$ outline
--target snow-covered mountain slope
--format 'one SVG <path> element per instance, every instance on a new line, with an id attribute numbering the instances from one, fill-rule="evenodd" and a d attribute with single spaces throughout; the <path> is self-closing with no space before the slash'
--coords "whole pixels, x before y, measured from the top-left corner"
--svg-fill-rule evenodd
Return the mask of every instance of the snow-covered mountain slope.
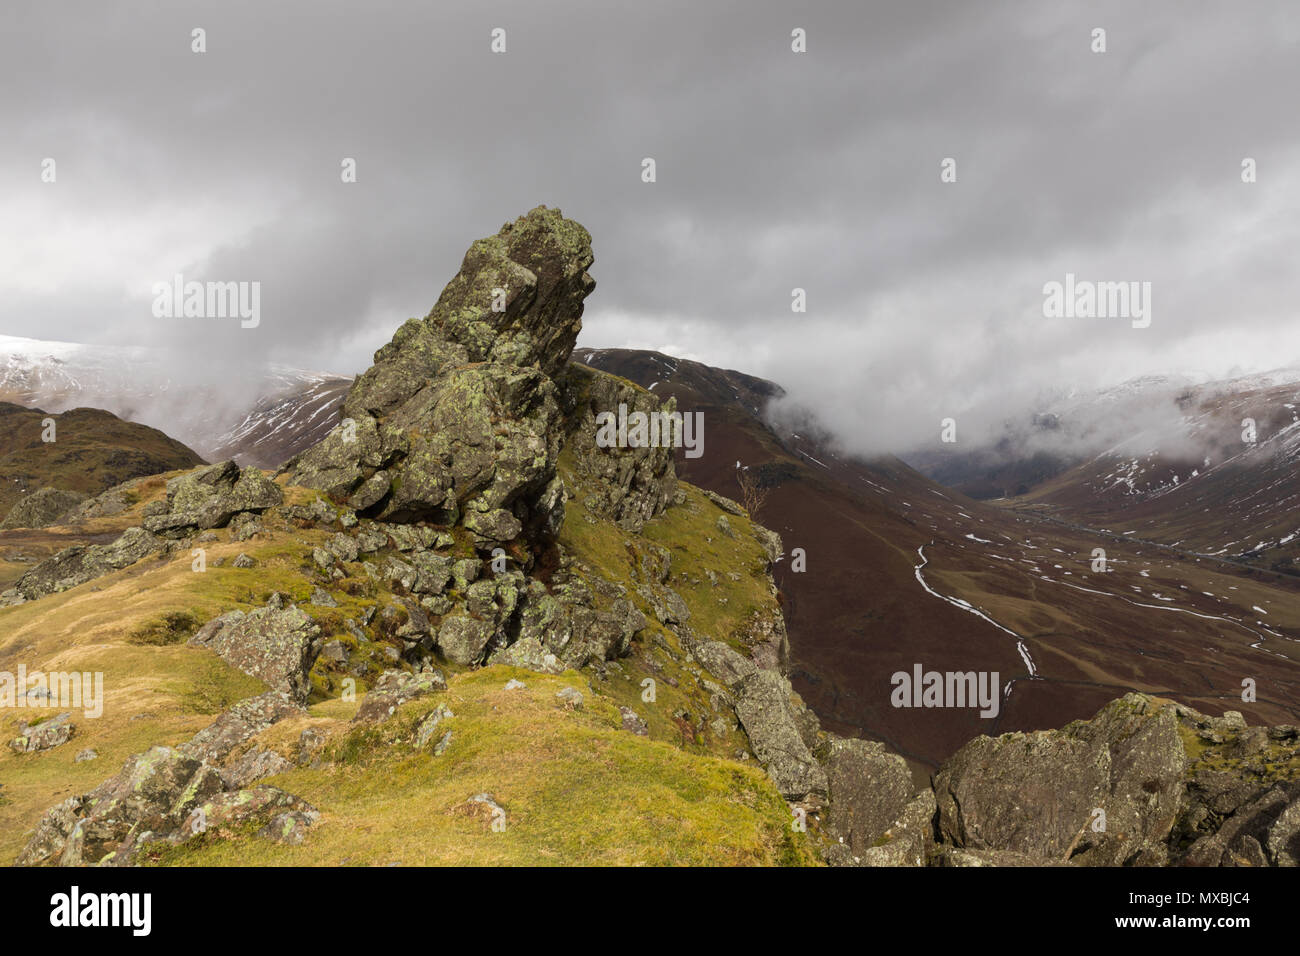
<path id="1" fill-rule="evenodd" d="M 244 464 L 268 469 L 277 467 L 298 453 L 317 444 L 339 422 L 339 409 L 353 381 L 349 378 L 331 377 L 305 382 L 260 402 L 234 427 L 216 437 L 210 451 L 211 460 L 234 458 Z"/>
<path id="2" fill-rule="evenodd" d="M 336 422 L 333 412 L 352 380 L 341 376 L 271 364 L 244 373 L 238 380 L 196 385 L 167 352 L 160 349 L 53 342 L 0 335 L 0 400 L 57 413 L 75 407 L 103 408 L 122 418 L 155 427 L 179 439 L 210 461 L 233 457 L 242 463 L 271 468 L 315 441 Z"/>
<path id="3" fill-rule="evenodd" d="M 1208 555 L 1246 560 L 1279 570 L 1291 570 L 1300 556 L 1300 370 L 1277 371 L 1195 386 L 1178 395 L 1179 420 L 1175 429 L 1132 421 L 1128 437 L 1027 492 L 1017 504 L 1049 509 L 1056 517 Z"/>

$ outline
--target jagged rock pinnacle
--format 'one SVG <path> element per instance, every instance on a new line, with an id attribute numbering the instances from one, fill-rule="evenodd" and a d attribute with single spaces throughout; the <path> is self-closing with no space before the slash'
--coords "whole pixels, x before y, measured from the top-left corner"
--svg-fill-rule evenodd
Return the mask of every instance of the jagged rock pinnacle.
<path id="1" fill-rule="evenodd" d="M 344 402 L 344 421 L 326 439 L 287 465 L 295 483 L 323 490 L 365 515 L 390 521 L 430 521 L 441 525 L 464 524 L 484 550 L 538 533 L 554 533 L 562 520 L 564 492 L 555 472 L 562 436 L 555 375 L 566 365 L 580 329 L 583 301 L 596 284 L 586 271 L 593 261 L 590 235 L 582 226 L 541 205 L 490 237 L 473 242 L 457 275 L 448 283 L 428 317 L 408 320 L 376 355 L 374 365 L 359 377 Z"/>

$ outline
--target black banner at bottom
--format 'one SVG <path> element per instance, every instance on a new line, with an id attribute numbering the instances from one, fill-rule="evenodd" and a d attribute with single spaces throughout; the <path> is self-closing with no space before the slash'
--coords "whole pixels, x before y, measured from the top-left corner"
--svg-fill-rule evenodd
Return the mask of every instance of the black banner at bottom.
<path id="1" fill-rule="evenodd" d="M 536 869 L 494 869 L 487 873 L 392 868 L 324 869 L 9 869 L 1 877 L 9 922 L 25 941 L 79 935 L 82 942 L 110 938 L 123 943 L 194 942 L 196 929 L 220 934 L 226 930 L 258 943 L 303 942 L 303 932 L 322 933 L 333 943 L 370 942 L 384 918 L 405 921 L 416 915 L 483 920 L 496 907 L 517 915 L 533 909 L 537 921 L 556 919 L 578 907 L 584 930 L 608 927 L 618 933 L 647 920 L 689 919 L 699 930 L 713 912 L 730 940 L 749 929 L 761 937 L 792 921 L 809 920 L 821 930 L 839 921 L 848 932 L 884 922 L 943 931 L 995 921 L 1002 929 L 1064 931 L 1069 939 L 1141 937 L 1182 941 L 1191 933 L 1226 944 L 1253 930 L 1277 931 L 1292 920 L 1283 908 L 1294 896 L 1289 875 L 1271 869 L 971 869 L 770 871 L 766 870 L 565 870 L 541 881 Z"/>

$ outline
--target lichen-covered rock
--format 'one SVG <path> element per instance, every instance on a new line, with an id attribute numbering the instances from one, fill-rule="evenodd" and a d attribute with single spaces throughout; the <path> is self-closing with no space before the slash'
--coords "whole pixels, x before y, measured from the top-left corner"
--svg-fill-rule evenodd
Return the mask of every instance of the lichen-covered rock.
<path id="1" fill-rule="evenodd" d="M 229 664 L 262 681 L 274 691 L 282 691 L 300 703 L 306 700 L 310 690 L 308 675 L 319 651 L 320 629 L 304 611 L 292 605 L 286 606 L 279 594 L 274 594 L 266 607 L 247 613 L 237 611 L 223 615 L 205 624 L 189 641 L 190 645 L 211 648 Z"/>
<path id="2" fill-rule="evenodd" d="M 827 829 L 831 838 L 846 845 L 854 857 L 863 858 L 880 837 L 901 817 L 915 795 L 910 772 L 905 760 L 879 743 L 867 740 L 832 737 L 816 753 L 826 773 L 828 802 Z"/>
<path id="3" fill-rule="evenodd" d="M 1276 866 L 1295 867 L 1300 865 L 1300 796 L 1291 801 L 1270 827 L 1265 842 L 1269 856 Z"/>
<path id="4" fill-rule="evenodd" d="M 1072 859 L 1092 865 L 1157 864 L 1165 862 L 1167 840 L 1175 822 L 1184 791 L 1185 754 L 1178 731 L 1176 710 L 1142 695 L 1131 694 L 1106 706 L 1091 721 L 1078 721 L 1058 730 L 975 738 L 943 765 L 935 779 L 939 831 L 944 842 L 966 849 L 1014 851 L 1048 861 Z"/>
<path id="5" fill-rule="evenodd" d="M 444 618 L 438 628 L 436 645 L 447 660 L 459 665 L 469 665 L 477 663 L 482 659 L 495 631 L 492 622 L 461 615 L 452 615 Z"/>
<path id="6" fill-rule="evenodd" d="M 319 819 L 319 812 L 299 797 L 268 785 L 260 785 L 252 788 L 219 793 L 197 806 L 186 815 L 174 839 L 180 842 L 214 829 L 261 824 L 265 826 L 285 812 L 297 812 L 303 815 L 299 822 L 309 825 Z M 265 832 L 261 835 L 275 838 L 275 833 Z"/>
<path id="7" fill-rule="evenodd" d="M 621 405 L 630 415 L 635 413 L 677 415 L 675 398 L 663 403 L 652 393 L 620 378 L 576 364 L 566 369 L 562 381 L 565 418 L 569 430 L 566 446 L 579 474 L 594 479 L 596 489 L 584 502 L 590 512 L 613 520 L 629 531 L 638 532 L 646 521 L 663 512 L 673 500 L 677 486 L 672 437 L 660 435 L 660 442 L 654 445 L 601 447 L 597 442 L 598 428 L 597 418 L 603 413 L 619 414 Z"/>
<path id="8" fill-rule="evenodd" d="M 827 777 L 800 736 L 791 702 L 788 682 L 774 671 L 756 670 L 734 685 L 737 698 L 736 713 L 749 738 L 753 751 L 783 796 L 789 800 L 805 800 L 811 795 L 825 795 L 828 788 Z"/>
<path id="9" fill-rule="evenodd" d="M 744 679 L 755 673 L 758 669 L 755 664 L 724 643 L 716 641 L 698 643 L 692 647 L 692 653 L 701 664 L 730 689 L 735 690 Z"/>
<path id="10" fill-rule="evenodd" d="M 170 479 L 167 483 L 167 498 L 162 513 L 145 518 L 144 527 L 149 531 L 169 537 L 180 537 L 193 531 L 226 526 L 237 514 L 264 511 L 283 503 L 283 495 L 279 487 L 257 468 L 240 469 L 234 461 L 227 461 Z"/>
<path id="11" fill-rule="evenodd" d="M 113 516 L 129 509 L 134 501 L 132 493 L 142 479 L 131 479 L 83 501 L 64 516 L 64 522 L 74 524 L 97 518 Z"/>
<path id="12" fill-rule="evenodd" d="M 1197 839 L 1178 859 L 1179 865 L 1198 866 L 1267 866 L 1270 860 L 1262 847 L 1269 846 L 1276 861 L 1278 852 L 1287 852 L 1287 843 L 1294 843 L 1294 830 L 1289 841 L 1285 833 L 1295 825 L 1294 816 L 1287 816 L 1288 807 L 1300 797 L 1300 783 L 1292 782 L 1272 787 L 1255 799 L 1238 809 L 1215 830 Z M 1276 829 L 1277 835 L 1270 839 Z"/>
<path id="13" fill-rule="evenodd" d="M 1187 758 L 1178 729 L 1178 718 L 1173 708 L 1138 694 L 1131 694 L 1106 706 L 1092 720 L 1063 729 L 1104 745 L 1110 754 L 1110 790 L 1104 805 L 1106 827 L 1098 830 L 1090 824 L 1085 828 L 1071 860 L 1084 865 L 1159 865 L 1167 861 L 1166 844 L 1184 799 Z"/>
<path id="14" fill-rule="evenodd" d="M 637 591 L 650 607 L 656 618 L 661 623 L 669 625 L 683 624 L 690 620 L 691 614 L 689 607 L 677 592 L 669 587 L 649 583 L 638 586 Z"/>
<path id="15" fill-rule="evenodd" d="M 319 821 L 320 813 L 313 809 L 307 808 L 307 804 L 300 804 L 302 808 L 282 812 L 273 817 L 258 833 L 259 837 L 287 845 L 299 845 L 304 842 L 308 829 Z"/>
<path id="16" fill-rule="evenodd" d="M 82 796 L 73 796 L 46 811 L 38 823 L 33 835 L 15 860 L 16 866 L 34 866 L 56 861 L 62 853 L 68 838 L 77 824 L 84 802 Z"/>
<path id="17" fill-rule="evenodd" d="M 900 816 L 854 862 L 864 866 L 915 867 L 928 865 L 935 847 L 933 828 L 933 822 L 937 807 L 933 791 L 926 789 L 917 794 L 907 805 Z"/>
<path id="18" fill-rule="evenodd" d="M 552 378 L 566 363 L 580 329 L 583 300 L 595 285 L 586 270 L 592 261 L 589 236 L 581 226 L 541 206 L 471 247 L 460 269 L 425 320 L 409 320 L 375 356 L 374 364 L 357 380 L 344 402 L 344 421 L 319 444 L 286 465 L 295 483 L 327 491 L 362 515 L 394 522 L 428 521 L 441 526 L 464 524 L 481 550 L 556 532 L 562 519 L 563 491 L 555 475 L 562 436 L 557 388 Z"/>
<path id="19" fill-rule="evenodd" d="M 45 487 L 28 494 L 19 499 L 0 523 L 0 530 L 22 528 L 44 528 L 58 522 L 86 500 L 85 494 L 75 491 Z"/>
<path id="20" fill-rule="evenodd" d="M 304 711 L 284 693 L 270 693 L 238 703 L 179 748 L 155 747 L 128 760 L 121 771 L 89 793 L 73 797 L 47 810 L 16 862 L 20 865 L 132 865 L 140 849 L 152 842 L 177 843 L 202 829 L 183 835 L 184 822 L 205 819 L 201 811 L 215 800 L 217 805 L 247 808 L 251 802 L 237 793 L 222 802 L 221 795 L 232 788 L 245 787 L 253 780 L 288 769 L 288 762 L 266 750 L 254 749 L 222 771 L 214 765 L 245 741 L 285 717 Z M 282 801 L 263 801 L 257 805 L 309 811 L 297 798 L 284 793 Z M 250 819 L 249 813 L 242 811 L 231 815 L 230 819 Z M 219 822 L 224 817 L 214 812 L 208 822 Z"/>
<path id="21" fill-rule="evenodd" d="M 565 687 L 561 691 L 557 692 L 556 696 L 566 709 L 572 710 L 581 709 L 584 704 L 584 695 L 574 687 Z"/>
<path id="22" fill-rule="evenodd" d="M 943 765 L 935 779 L 939 833 L 945 842 L 961 848 L 980 850 L 1008 850 L 1046 860 L 1063 859 L 1080 831 L 1087 825 L 1094 809 L 1103 807 L 1109 792 L 1110 755 L 1105 747 L 1094 741 L 1082 740 L 1054 731 L 976 737 Z"/>
<path id="23" fill-rule="evenodd" d="M 71 721 L 71 714 L 66 712 L 49 719 L 33 725 L 23 724 L 18 737 L 10 741 L 10 748 L 18 753 L 31 753 L 47 750 L 65 743 L 75 734 L 75 726 Z"/>
<path id="24" fill-rule="evenodd" d="M 219 771 L 224 790 L 236 790 L 245 788 L 264 778 L 288 771 L 293 765 L 285 758 L 274 751 L 256 747 L 244 754 Z"/>
<path id="25" fill-rule="evenodd" d="M 62 550 L 25 573 L 14 587 L 26 600 L 34 600 L 49 594 L 58 593 L 117 570 L 124 568 L 149 555 L 165 549 L 168 545 L 167 541 L 141 528 L 130 528 L 111 544 L 103 545 L 75 546 Z"/>
<path id="26" fill-rule="evenodd" d="M 445 703 L 439 703 L 420 724 L 416 731 L 414 744 L 418 748 L 425 747 L 440 727 L 443 721 L 454 717 L 453 713 Z"/>
<path id="27" fill-rule="evenodd" d="M 305 709 L 285 691 L 271 691 L 264 694 L 241 701 L 223 713 L 211 724 L 178 748 L 181 753 L 204 762 L 216 764 L 249 739 L 281 720 L 305 713 Z"/>
<path id="28" fill-rule="evenodd" d="M 548 674 L 561 674 L 567 666 L 553 653 L 548 650 L 537 637 L 529 636 L 516 641 L 508 647 L 499 649 L 490 656 L 488 663 L 493 665 L 502 664 Z"/>
<path id="29" fill-rule="evenodd" d="M 365 697 L 353 719 L 353 723 L 377 723 L 387 720 L 403 703 L 429 694 L 446 690 L 446 681 L 441 671 L 427 670 L 416 673 L 398 670 L 390 670 L 384 672 Z"/>
<path id="30" fill-rule="evenodd" d="M 625 706 L 620 706 L 621 729 L 639 736 L 649 736 L 649 731 L 646 723 L 632 708 Z"/>
<path id="31" fill-rule="evenodd" d="M 17 859 L 18 865 L 38 865 L 57 861 L 61 865 L 72 866 L 98 862 L 126 839 L 131 829 L 142 821 L 154 829 L 166 826 L 171 809 L 201 766 L 200 762 L 167 747 L 155 747 L 148 751 L 131 758 L 120 773 L 85 795 L 65 802 L 46 812 L 34 835 Z"/>
<path id="32" fill-rule="evenodd" d="M 733 500 L 720 494 L 708 489 L 703 489 L 704 494 L 715 504 L 724 511 L 735 516 L 743 516 L 745 513 L 743 507 Z"/>
<path id="33" fill-rule="evenodd" d="M 779 560 L 784 552 L 783 542 L 779 534 L 754 522 L 752 526 L 753 534 L 763 548 L 769 562 L 773 564 Z"/>
<path id="34" fill-rule="evenodd" d="M 1025 867 L 1064 866 L 1071 865 L 1059 860 L 1045 859 L 1007 850 L 976 850 L 964 849 L 948 846 L 940 846 L 936 853 L 934 865 L 947 868 L 960 867 Z"/>

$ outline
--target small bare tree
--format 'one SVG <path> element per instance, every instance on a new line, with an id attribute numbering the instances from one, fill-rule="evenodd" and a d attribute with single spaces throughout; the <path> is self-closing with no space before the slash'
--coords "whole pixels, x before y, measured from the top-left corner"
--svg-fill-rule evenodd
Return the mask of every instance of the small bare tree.
<path id="1" fill-rule="evenodd" d="M 740 501 L 742 505 L 749 513 L 751 517 L 756 518 L 763 507 L 767 498 L 769 490 L 761 485 L 759 478 L 752 472 L 742 467 L 736 470 L 737 479 L 740 489 Z"/>

